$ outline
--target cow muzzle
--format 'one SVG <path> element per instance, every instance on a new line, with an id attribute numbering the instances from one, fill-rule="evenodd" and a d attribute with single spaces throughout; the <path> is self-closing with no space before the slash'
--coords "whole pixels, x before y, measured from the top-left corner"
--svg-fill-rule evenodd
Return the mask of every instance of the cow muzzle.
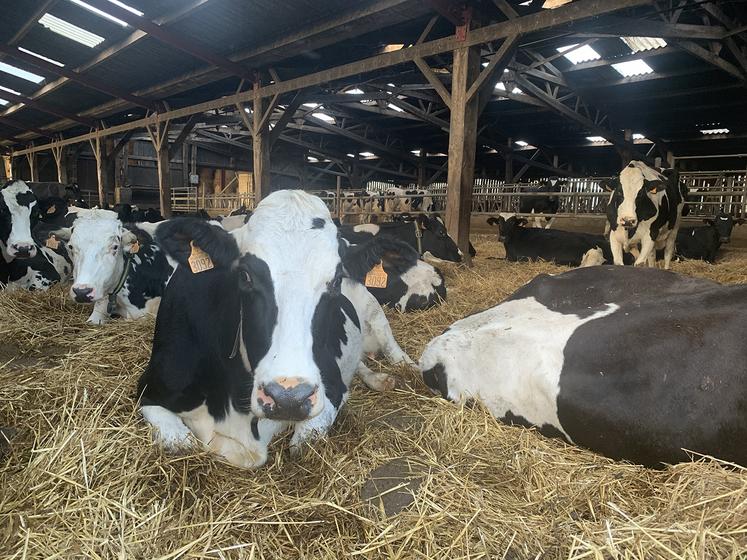
<path id="1" fill-rule="evenodd" d="M 13 244 L 9 246 L 9 250 L 8 252 L 10 256 L 20 259 L 24 259 L 33 258 L 37 253 L 37 249 L 35 244 Z"/>
<path id="2" fill-rule="evenodd" d="M 309 383 L 306 379 L 298 377 L 280 377 L 257 387 L 255 400 L 261 414 L 268 419 L 290 421 L 302 421 L 318 414 L 321 410 L 319 404 L 323 407 L 323 402 L 320 402 L 319 391 L 319 386 Z"/>
<path id="3" fill-rule="evenodd" d="M 627 229 L 633 228 L 637 226 L 638 222 L 637 218 L 625 217 L 621 217 L 623 218 L 618 218 L 618 225 L 622 226 Z"/>
<path id="4" fill-rule="evenodd" d="M 95 296 L 95 292 L 94 288 L 87 285 L 81 285 L 73 285 L 71 289 L 71 295 L 75 302 L 80 303 L 90 303 L 94 301 Z"/>

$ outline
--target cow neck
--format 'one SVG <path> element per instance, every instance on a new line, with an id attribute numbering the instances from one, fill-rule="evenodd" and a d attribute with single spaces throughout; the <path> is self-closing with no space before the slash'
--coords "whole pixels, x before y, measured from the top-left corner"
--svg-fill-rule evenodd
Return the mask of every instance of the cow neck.
<path id="1" fill-rule="evenodd" d="M 229 356 L 229 360 L 234 359 L 238 355 L 240 346 L 241 339 L 243 332 L 243 304 L 241 296 L 239 296 L 239 320 L 236 331 L 233 347 L 230 355 Z"/>
<path id="2" fill-rule="evenodd" d="M 108 295 L 107 314 L 112 316 L 116 308 L 116 299 L 117 295 L 121 290 L 126 282 L 133 258 L 134 258 L 134 253 L 124 252 L 124 267 L 114 290 Z"/>
<path id="3" fill-rule="evenodd" d="M 422 246 L 422 240 L 423 234 L 417 219 L 413 221 L 415 228 L 415 235 L 417 244 L 417 248 L 419 255 L 423 255 Z"/>

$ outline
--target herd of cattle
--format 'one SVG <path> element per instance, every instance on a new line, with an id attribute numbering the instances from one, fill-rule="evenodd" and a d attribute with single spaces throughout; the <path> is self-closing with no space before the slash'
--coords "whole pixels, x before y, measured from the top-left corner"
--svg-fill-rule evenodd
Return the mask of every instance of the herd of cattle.
<path id="1" fill-rule="evenodd" d="M 165 448 L 178 449 L 196 439 L 233 464 L 253 468 L 266 462 L 268 444 L 278 432 L 292 427 L 291 449 L 325 434 L 334 421 L 355 375 L 374 391 L 394 388 L 394 377 L 368 369 L 365 358 L 382 353 L 389 362 L 415 364 L 396 342 L 381 305 L 407 311 L 435 306 L 446 300 L 445 276 L 425 259 L 458 262 L 463 258 L 438 215 L 421 214 L 396 222 L 341 224 L 333 220 L 323 198 L 300 191 L 278 191 L 263 199 L 253 212 L 214 219 L 187 217 L 131 221 L 133 208 L 84 209 L 72 197 L 40 197 L 23 181 L 14 181 L 0 189 L 0 281 L 9 288 L 44 289 L 57 282 L 71 281 L 70 294 L 77 303 L 94 304 L 89 321 L 98 325 L 118 316 L 134 320 L 147 314 L 157 315 L 151 360 L 138 385 L 141 412 Z M 541 431 L 612 457 L 654 466 L 686 459 L 688 450 L 747 465 L 744 370 L 747 321 L 747 286 L 726 287 L 653 268 L 591 266 L 608 262 L 654 264 L 661 249 L 666 269 L 676 251 L 704 251 L 700 258 L 715 259 L 714 243 L 727 242 L 737 219 L 720 213 L 706 228 L 681 228 L 686 196 L 676 176 L 633 161 L 610 186 L 609 237 L 527 227 L 526 219 L 501 215 L 488 221 L 497 226 L 509 260 L 543 259 L 584 268 L 553 276 L 540 275 L 495 308 L 461 319 L 427 345 L 418 366 L 432 392 L 457 402 L 479 397 L 495 416 L 508 423 L 536 426 Z M 420 208 L 431 208 L 432 201 L 419 192 L 420 199 Z"/>

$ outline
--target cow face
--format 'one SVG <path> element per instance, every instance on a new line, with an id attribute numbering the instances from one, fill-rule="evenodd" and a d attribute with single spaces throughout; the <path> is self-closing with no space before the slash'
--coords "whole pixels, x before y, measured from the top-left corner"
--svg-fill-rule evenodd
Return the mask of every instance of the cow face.
<path id="1" fill-rule="evenodd" d="M 6 261 L 10 262 L 14 259 L 32 258 L 36 256 L 37 248 L 32 236 L 32 229 L 38 222 L 40 217 L 37 198 L 25 182 L 19 180 L 5 184 L 0 191 L 0 248 Z"/>
<path id="2" fill-rule="evenodd" d="M 487 220 L 487 223 L 498 227 L 498 239 L 500 242 L 504 242 L 514 234 L 519 228 L 528 224 L 528 219 L 515 216 L 511 216 L 507 219 L 502 215 L 498 217 L 492 217 Z"/>
<path id="3" fill-rule="evenodd" d="M 730 241 L 732 231 L 734 226 L 743 224 L 746 221 L 742 218 L 736 219 L 730 215 L 722 211 L 712 219 L 704 219 L 703 221 L 715 228 L 719 238 L 719 243 L 729 243 Z"/>
<path id="4" fill-rule="evenodd" d="M 91 303 L 102 299 L 115 290 L 124 268 L 124 253 L 131 251 L 137 240 L 135 234 L 124 228 L 114 211 L 96 209 L 80 211 L 71 232 L 68 248 L 73 264 L 74 282 L 70 291 L 71 296 L 77 303 Z"/>
<path id="5" fill-rule="evenodd" d="M 433 217 L 425 215 L 419 215 L 416 219 L 417 223 L 422 235 L 421 243 L 423 254 L 428 253 L 438 259 L 454 262 L 461 262 L 462 258 L 462 254 L 455 242 L 448 234 L 447 230 L 443 221 L 439 216 Z"/>
<path id="6" fill-rule="evenodd" d="M 609 204 L 616 209 L 616 225 L 628 228 L 635 228 L 639 221 L 650 219 L 656 215 L 656 206 L 654 202 L 657 193 L 666 188 L 667 178 L 641 161 L 633 161 L 620 173 L 619 181 L 614 190 Z"/>

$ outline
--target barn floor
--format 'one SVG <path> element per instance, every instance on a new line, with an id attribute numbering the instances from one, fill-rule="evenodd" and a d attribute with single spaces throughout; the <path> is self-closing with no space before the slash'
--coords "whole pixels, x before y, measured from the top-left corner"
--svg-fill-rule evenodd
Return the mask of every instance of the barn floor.
<path id="1" fill-rule="evenodd" d="M 305 451 L 301 459 L 291 459 L 285 439 L 274 443 L 268 465 L 256 472 L 237 470 L 202 452 L 166 457 L 151 444 L 149 431 L 137 413 L 133 396 L 135 382 L 148 360 L 154 321 L 127 323 L 120 321 L 101 327 L 84 325 L 89 309 L 69 303 L 61 288 L 45 294 L 0 292 L 0 558 L 344 558 L 647 558 L 744 559 L 747 554 L 747 469 L 727 468 L 709 459 L 656 471 L 611 461 L 521 428 L 501 426 L 479 406 L 464 409 L 432 397 L 415 374 L 401 369 L 398 389 L 391 393 L 374 393 L 358 383 L 330 438 Z M 418 314 L 388 313 L 397 339 L 415 359 L 427 341 L 455 320 L 496 303 L 537 274 L 563 270 L 547 263 L 511 264 L 499 259 L 503 249 L 491 236 L 478 235 L 475 244 L 479 253 L 474 268 L 444 266 L 450 295 L 446 306 Z M 674 270 L 730 283 L 747 282 L 747 250 L 735 245 L 717 267 L 701 263 L 676 264 Z M 382 503 L 370 497 L 386 492 Z"/>

